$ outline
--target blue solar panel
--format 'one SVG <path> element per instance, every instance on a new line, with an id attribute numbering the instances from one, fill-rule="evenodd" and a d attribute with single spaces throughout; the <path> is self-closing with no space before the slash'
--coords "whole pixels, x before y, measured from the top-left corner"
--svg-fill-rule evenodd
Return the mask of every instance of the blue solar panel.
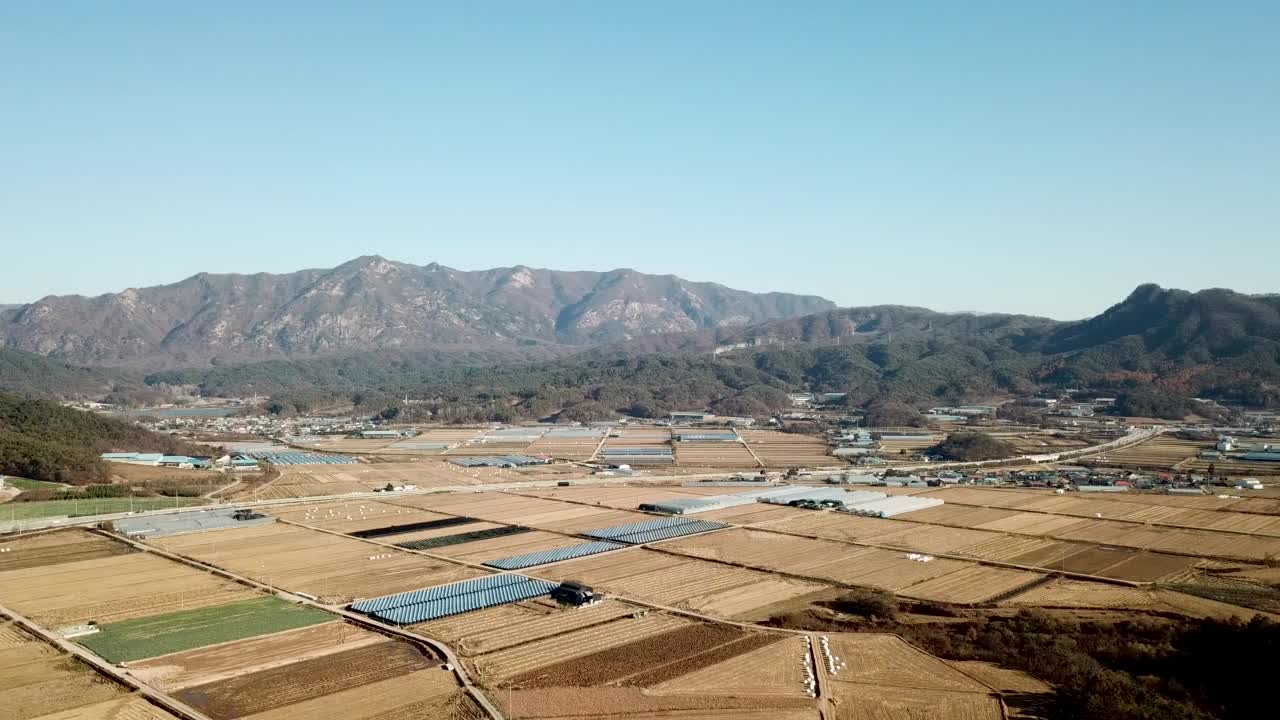
<path id="1" fill-rule="evenodd" d="M 645 521 L 602 528 L 585 532 L 585 536 L 607 539 L 612 539 L 629 534 L 690 523 L 696 521 L 685 518 L 668 517 Z"/>
<path id="2" fill-rule="evenodd" d="M 353 610 L 361 612 L 371 612 L 436 600 L 443 598 L 478 592 L 506 585 L 517 584 L 530 579 L 520 575 L 493 575 L 476 579 L 360 601 L 350 605 Z"/>
<path id="3" fill-rule="evenodd" d="M 625 545 L 609 542 L 598 541 L 585 543 L 497 559 L 483 564 L 500 569 L 513 570 L 611 551 L 625 547 Z"/>
<path id="4" fill-rule="evenodd" d="M 611 538 L 614 541 L 633 545 L 641 544 L 729 527 L 730 526 L 723 523 L 703 520 L 694 520 L 685 524 L 636 532 Z"/>
<path id="5" fill-rule="evenodd" d="M 399 607 L 371 613 L 373 617 L 394 624 L 414 624 L 458 614 L 546 595 L 556 588 L 558 584 L 542 580 L 525 578 L 523 582 L 468 594 L 442 598 L 434 601 Z"/>

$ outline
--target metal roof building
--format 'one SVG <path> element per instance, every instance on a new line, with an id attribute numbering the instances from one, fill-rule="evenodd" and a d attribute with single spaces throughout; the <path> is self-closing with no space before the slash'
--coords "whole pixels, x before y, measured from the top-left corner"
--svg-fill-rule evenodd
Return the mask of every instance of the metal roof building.
<path id="1" fill-rule="evenodd" d="M 674 515 L 688 515 L 747 504 L 752 504 L 756 502 L 754 498 L 737 495 L 720 495 L 698 498 L 676 498 L 656 502 L 639 504 L 639 509 L 644 511 L 661 512 Z"/>
<path id="2" fill-rule="evenodd" d="M 855 514 L 883 518 L 887 518 L 931 507 L 939 506 L 944 504 L 943 499 L 904 495 L 899 495 L 850 504 L 846 504 L 846 509 Z"/>

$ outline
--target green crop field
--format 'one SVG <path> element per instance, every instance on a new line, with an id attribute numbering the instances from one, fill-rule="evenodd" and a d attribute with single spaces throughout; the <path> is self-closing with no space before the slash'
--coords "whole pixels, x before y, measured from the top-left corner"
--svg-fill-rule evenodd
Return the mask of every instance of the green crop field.
<path id="1" fill-rule="evenodd" d="M 71 486 L 58 483 L 46 481 L 34 480 L 9 476 L 3 476 L 3 485 L 10 486 L 23 490 L 46 489 L 65 489 Z"/>
<path id="2" fill-rule="evenodd" d="M 126 498 L 88 498 L 84 499 L 24 502 L 12 502 L 0 504 L 0 522 L 63 516 L 84 516 L 139 511 L 144 511 L 206 504 L 206 500 L 202 498 L 180 497 L 145 497 L 132 499 Z"/>
<path id="3" fill-rule="evenodd" d="M 333 621 L 338 618 L 329 613 L 302 605 L 293 604 L 273 596 L 264 597 L 222 605 L 129 620 L 102 625 L 98 633 L 77 638 L 79 643 L 111 662 L 132 661 Z"/>

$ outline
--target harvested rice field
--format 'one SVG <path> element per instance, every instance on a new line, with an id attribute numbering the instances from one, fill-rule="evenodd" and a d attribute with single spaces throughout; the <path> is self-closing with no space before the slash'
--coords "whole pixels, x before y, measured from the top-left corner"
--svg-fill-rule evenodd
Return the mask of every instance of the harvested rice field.
<path id="1" fill-rule="evenodd" d="M 767 615 L 771 606 L 793 602 L 798 598 L 830 591 L 829 585 L 784 578 L 759 571 L 639 549 L 604 554 L 558 564 L 531 574 L 555 580 L 578 580 L 620 596 L 727 618 Z"/>
<path id="2" fill-rule="evenodd" d="M 726 468 L 754 468 L 762 466 L 746 445 L 739 441 L 727 442 L 678 442 L 674 444 L 676 461 L 679 465 Z"/>
<path id="3" fill-rule="evenodd" d="M 833 683 L 837 702 L 832 720 L 1001 720 L 1003 715 L 999 701 L 994 695 L 974 692 L 952 692 L 932 690 L 904 692 L 901 688 L 859 685 L 837 682 Z"/>
<path id="4" fill-rule="evenodd" d="M 389 641 L 363 646 L 181 689 L 174 696 L 217 720 L 247 717 L 285 719 L 314 717 L 355 718 L 373 717 L 451 694 L 458 688 L 453 674 L 441 668 L 434 659 L 406 642 Z"/>
<path id="5" fill-rule="evenodd" d="M 978 603 L 1037 581 L 1042 575 L 1028 571 L 980 566 L 965 562 L 935 558 L 928 561 L 913 560 L 905 553 L 791 536 L 765 531 L 740 529 L 659 543 L 664 550 L 847 585 L 871 587 L 927 600 L 956 603 Z"/>
<path id="6" fill-rule="evenodd" d="M 1123 499 L 1097 498 L 1078 493 L 1067 495 L 1029 491 L 958 488 L 947 488 L 928 492 L 924 496 L 944 499 L 948 504 L 989 506 L 1037 514 L 1041 513 L 1080 518 L 1099 518 L 1193 529 L 1218 530 L 1280 538 L 1280 517 L 1257 514 L 1233 512 L 1228 505 L 1212 508 L 1182 507 L 1165 503 L 1143 501 L 1144 497 L 1159 498 L 1168 496 L 1130 496 Z M 907 513 L 905 519 L 914 519 L 915 513 Z"/>
<path id="7" fill-rule="evenodd" d="M 487 683 L 510 683 L 532 687 L 590 685 L 592 682 L 580 682 L 584 678 L 560 677 L 558 672 L 552 673 L 546 668 L 567 669 L 565 662 L 626 645 L 633 641 L 662 634 L 675 629 L 695 626 L 691 621 L 663 613 L 649 612 L 620 618 L 598 625 L 581 629 L 482 655 L 471 661 L 479 677 Z M 592 672 L 592 668 L 583 667 L 583 672 Z"/>
<path id="8" fill-rule="evenodd" d="M 746 430 L 739 432 L 750 449 L 765 467 L 778 468 L 801 467 L 845 466 L 844 460 L 829 455 L 830 446 L 823 437 L 765 430 Z"/>
<path id="9" fill-rule="evenodd" d="M 211 683 L 239 675 L 263 670 L 371 645 L 393 642 L 384 636 L 365 631 L 343 622 L 331 622 L 168 655 L 129 664 L 130 673 L 151 685 L 167 692 L 191 686 Z"/>
<path id="10" fill-rule="evenodd" d="M 350 533 L 397 525 L 440 520 L 449 516 L 373 501 L 310 502 L 284 508 L 272 508 L 269 512 L 280 520 L 342 533 Z"/>
<path id="11" fill-rule="evenodd" d="M 0 573 L 34 567 L 47 567 L 67 562 L 90 560 L 128 554 L 135 551 L 130 546 L 96 534 L 80 530 L 63 530 L 28 536 L 18 540 L 0 540 Z"/>
<path id="12" fill-rule="evenodd" d="M 1100 609 L 1172 612 L 1192 617 L 1222 619 L 1235 618 L 1247 620 L 1258 614 L 1267 614 L 1233 605 L 1169 590 L 1117 586 L 1091 582 L 1060 579 L 1052 581 L 1016 595 L 1000 603 L 1008 606 L 1084 609 Z"/>
<path id="13" fill-rule="evenodd" d="M 460 493 L 407 497 L 395 499 L 394 504 L 448 514 L 461 515 L 492 522 L 519 525 L 547 531 L 570 534 L 607 526 L 652 519 L 652 515 L 581 505 L 549 499 L 504 493 L 465 494 Z"/>
<path id="14" fill-rule="evenodd" d="M 867 633 L 832 633 L 827 636 L 831 655 L 846 665 L 834 675 L 828 674 L 830 679 L 841 682 L 915 689 L 983 693 L 991 692 L 989 688 L 936 658 L 914 647 L 895 635 Z"/>
<path id="15" fill-rule="evenodd" d="M 387 484 L 398 485 L 412 484 L 421 488 L 444 487 L 463 487 L 487 481 L 487 475 L 444 462 L 424 460 L 415 462 L 369 463 L 338 465 L 282 466 L 280 477 L 244 496 L 240 499 L 263 500 L 297 498 L 358 492 L 363 493 L 384 488 Z"/>
<path id="16" fill-rule="evenodd" d="M 741 697 L 775 697 L 808 698 L 804 663 L 810 649 L 804 638 L 791 636 L 708 666 L 683 674 L 650 687 L 648 693 L 656 695 L 695 695 L 726 694 Z"/>
<path id="17" fill-rule="evenodd" d="M 459 565 L 394 548 L 280 523 L 184 536 L 154 539 L 151 543 L 166 550 L 239 573 L 271 586 L 314 595 L 329 603 L 345 603 L 361 597 L 376 597 L 480 576 L 485 573 Z"/>
<path id="18" fill-rule="evenodd" d="M 720 694 L 716 695 L 656 695 L 641 687 L 562 687 L 503 690 L 493 695 L 506 715 L 524 720 L 705 720 L 821 720 L 812 700 L 804 698 Z"/>
<path id="19" fill-rule="evenodd" d="M 0 572 L 0 602 L 51 629 L 88 622 L 108 623 L 187 609 L 218 605 L 259 596 L 252 589 L 170 560 L 146 553 L 133 552 L 78 561 L 65 561 L 49 566 L 38 566 Z M 20 554 L 24 539 L 9 542 L 15 555 Z"/>
<path id="20" fill-rule="evenodd" d="M 509 684 L 515 687 L 596 687 L 605 685 L 647 687 L 666 682 L 734 658 L 745 653 L 772 645 L 789 637 L 780 633 L 750 630 L 718 623 L 691 623 L 580 656 L 541 666 L 511 678 Z"/>
<path id="21" fill-rule="evenodd" d="M 414 632 L 449 643 L 460 653 L 466 656 L 476 656 L 606 623 L 641 612 L 642 608 L 614 600 L 605 600 L 583 607 L 562 607 L 550 602 L 526 602 L 499 606 L 411 626 Z"/>
<path id="22" fill-rule="evenodd" d="M 10 720 L 33 720 L 37 718 L 124 720 L 169 720 L 172 715 L 129 693 L 127 689 L 99 675 L 93 669 L 12 625 L 0 624 L 0 683 L 0 717 Z"/>

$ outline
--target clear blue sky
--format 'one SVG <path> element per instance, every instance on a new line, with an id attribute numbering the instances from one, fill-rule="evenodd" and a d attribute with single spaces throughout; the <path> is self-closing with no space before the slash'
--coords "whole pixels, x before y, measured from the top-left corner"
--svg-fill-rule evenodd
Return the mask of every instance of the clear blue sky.
<path id="1" fill-rule="evenodd" d="M 331 266 L 363 253 L 469 269 L 518 264 L 565 269 L 630 267 L 749 289 L 818 293 L 845 305 L 894 302 L 950 309 L 1023 311 L 1069 319 L 1100 311 L 1144 281 L 1191 289 L 1221 285 L 1251 292 L 1280 291 L 1280 2 L 1103 2 L 698 2 L 170 2 L 14 0 L 0 4 L 0 242 L 5 263 L 0 302 L 26 302 L 47 294 L 104 292 L 177 280 L 199 271 L 280 271 Z"/>

